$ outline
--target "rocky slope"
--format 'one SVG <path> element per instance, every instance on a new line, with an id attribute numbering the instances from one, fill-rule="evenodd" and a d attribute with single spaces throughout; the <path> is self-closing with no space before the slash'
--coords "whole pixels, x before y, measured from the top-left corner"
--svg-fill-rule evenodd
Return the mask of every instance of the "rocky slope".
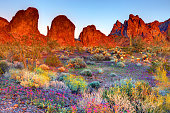
<path id="1" fill-rule="evenodd" d="M 84 30 L 80 33 L 79 38 L 80 42 L 85 46 L 87 47 L 88 46 L 113 46 L 114 44 L 111 38 L 108 37 L 100 31 L 95 29 L 97 28 L 93 25 L 90 25 L 88 26 L 82 29 Z"/>
<path id="2" fill-rule="evenodd" d="M 169 24 L 169 20 L 168 20 L 165 22 L 159 23 L 161 22 L 156 21 L 149 23 L 146 24 L 138 15 L 134 16 L 133 14 L 130 14 L 128 20 L 125 20 L 123 24 L 122 23 L 118 21 L 115 23 L 111 32 L 109 35 L 110 37 L 114 37 L 119 36 L 128 38 L 132 37 L 132 39 L 136 37 L 139 38 L 141 38 L 143 42 L 150 43 L 150 44 L 156 41 L 160 42 L 162 41 L 166 41 L 167 37 L 163 32 L 167 32 L 167 27 Z M 121 39 L 124 40 L 124 38 Z"/>

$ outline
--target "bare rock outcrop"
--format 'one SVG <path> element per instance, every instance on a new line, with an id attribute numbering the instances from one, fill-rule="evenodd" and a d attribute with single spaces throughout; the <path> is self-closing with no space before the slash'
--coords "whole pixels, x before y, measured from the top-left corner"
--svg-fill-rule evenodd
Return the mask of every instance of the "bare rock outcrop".
<path id="1" fill-rule="evenodd" d="M 48 32 L 47 37 L 51 40 L 56 40 L 59 45 L 64 46 L 71 45 L 69 46 L 74 46 L 75 44 L 74 34 L 75 30 L 75 26 L 67 17 L 63 15 L 58 15 L 60 16 L 55 17 L 52 22 L 50 30 Z"/>

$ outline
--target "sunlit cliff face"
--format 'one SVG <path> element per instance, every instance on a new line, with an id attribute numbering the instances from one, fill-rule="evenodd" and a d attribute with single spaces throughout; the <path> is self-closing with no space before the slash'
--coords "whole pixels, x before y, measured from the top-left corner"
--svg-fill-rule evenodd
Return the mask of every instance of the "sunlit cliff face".
<path id="1" fill-rule="evenodd" d="M 114 25 L 110 34 L 107 36 L 100 31 L 101 30 L 96 30 L 96 29 L 95 25 L 90 25 L 86 27 L 85 26 L 79 36 L 79 41 L 75 41 L 75 25 L 64 15 L 60 15 L 55 17 L 52 21 L 51 26 L 47 31 L 47 36 L 41 35 L 38 29 L 38 24 L 39 14 L 37 9 L 35 8 L 29 7 L 28 9 L 24 10 L 19 10 L 9 23 L 5 18 L 0 18 L 0 41 L 2 42 L 6 42 L 10 41 L 15 38 L 19 39 L 25 37 L 29 40 L 33 37 L 45 43 L 47 42 L 47 39 L 51 41 L 56 41 L 59 45 L 64 46 L 75 46 L 75 43 L 78 43 L 84 46 L 117 46 L 115 45 L 121 46 L 125 46 L 129 45 L 130 40 L 130 36 L 133 40 L 133 38 L 139 38 L 146 43 L 153 44 L 151 43 L 155 42 L 159 43 L 166 42 L 169 37 L 168 32 L 170 27 L 168 27 L 170 23 L 170 19 L 164 22 L 160 22 L 156 21 L 149 23 L 145 23 L 138 15 L 134 16 L 133 14 L 130 14 L 128 20 L 125 20 L 123 24 L 121 22 L 117 21 Z"/>

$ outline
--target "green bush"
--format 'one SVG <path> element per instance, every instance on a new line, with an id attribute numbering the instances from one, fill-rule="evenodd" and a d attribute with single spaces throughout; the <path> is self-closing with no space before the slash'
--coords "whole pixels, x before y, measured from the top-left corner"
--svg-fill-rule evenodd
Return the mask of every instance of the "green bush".
<path id="1" fill-rule="evenodd" d="M 90 69 L 85 69 L 79 73 L 82 75 L 87 76 L 92 76 L 92 73 Z"/>
<path id="2" fill-rule="evenodd" d="M 98 89 L 100 86 L 100 81 L 94 81 L 90 83 L 89 86 L 93 88 Z"/>
<path id="3" fill-rule="evenodd" d="M 65 75 L 63 78 L 65 84 L 69 87 L 72 92 L 78 94 L 76 93 L 81 93 L 86 89 L 87 83 L 83 77 L 81 76 L 76 76 L 71 74 L 69 75 Z"/>
<path id="4" fill-rule="evenodd" d="M 3 74 L 9 70 L 9 66 L 8 65 L 5 61 L 1 61 L 0 64 L 0 74 Z"/>
<path id="5" fill-rule="evenodd" d="M 129 105 L 130 104 L 134 109 L 135 107 L 136 112 L 159 112 L 157 111 L 163 112 L 164 110 L 162 109 L 166 103 L 165 98 L 166 100 L 167 96 L 163 96 L 159 94 L 158 90 L 156 88 L 152 88 L 149 84 L 148 82 L 142 81 L 134 81 L 126 79 L 121 79 L 123 80 L 117 81 L 113 84 L 113 87 L 110 87 L 109 90 L 106 89 L 103 94 L 103 98 L 107 100 L 111 106 L 118 104 L 120 106 L 122 106 L 122 109 L 121 107 L 119 108 L 123 110 L 123 106 Z M 126 98 L 126 102 L 125 101 L 124 99 L 120 101 L 122 101 L 121 103 L 116 96 L 124 98 Z M 128 103 L 125 103 L 127 102 L 128 100 Z"/>
<path id="6" fill-rule="evenodd" d="M 66 77 L 71 74 L 67 73 L 61 73 L 59 77 L 58 76 L 58 81 L 63 81 L 64 79 L 64 77 Z"/>

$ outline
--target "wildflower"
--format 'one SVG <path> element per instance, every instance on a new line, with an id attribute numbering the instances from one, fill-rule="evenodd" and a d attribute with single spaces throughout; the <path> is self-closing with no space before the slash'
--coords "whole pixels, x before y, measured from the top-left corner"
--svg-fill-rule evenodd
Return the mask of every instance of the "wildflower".
<path id="1" fill-rule="evenodd" d="M 94 112 L 97 113 L 97 109 L 95 108 L 94 107 Z"/>
<path id="2" fill-rule="evenodd" d="M 42 99 L 45 101 L 45 98 Z"/>
<path id="3" fill-rule="evenodd" d="M 131 113 L 129 112 L 131 111 L 127 110 L 126 109 L 127 113 Z"/>

